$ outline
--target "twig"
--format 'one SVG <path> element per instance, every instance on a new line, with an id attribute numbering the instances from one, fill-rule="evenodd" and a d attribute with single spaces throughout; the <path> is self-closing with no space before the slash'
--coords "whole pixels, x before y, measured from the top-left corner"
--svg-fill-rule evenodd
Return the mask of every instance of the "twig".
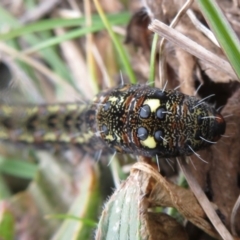
<path id="1" fill-rule="evenodd" d="M 190 19 L 196 28 L 199 30 L 213 42 L 216 46 L 220 47 L 220 46 L 216 38 L 212 32 L 211 30 L 210 30 L 198 20 L 194 13 L 191 9 L 188 9 L 187 14 Z"/>
<path id="2" fill-rule="evenodd" d="M 236 217 L 236 216 L 240 208 L 240 194 L 232 210 L 230 221 L 231 230 L 233 234 L 237 236 L 236 225 L 236 221 L 235 223 Z"/>
<path id="3" fill-rule="evenodd" d="M 232 79 L 236 80 L 238 79 L 230 64 L 228 62 L 214 54 L 195 42 L 185 36 L 179 32 L 171 28 L 165 24 L 157 20 L 155 20 L 149 25 L 149 29 L 154 32 L 167 39 L 173 43 L 177 45 L 191 54 L 202 60 L 203 60 L 212 66 L 229 74 L 232 78 Z"/>
<path id="4" fill-rule="evenodd" d="M 224 240 L 233 240 L 233 238 L 229 232 L 223 224 L 213 208 L 210 202 L 207 198 L 205 194 L 196 180 L 193 176 L 190 169 L 186 163 L 185 159 L 181 158 L 179 162 L 179 165 L 191 189 L 198 200 L 199 203 L 202 207 L 204 211 L 215 228 L 220 235 Z"/>
<path id="5" fill-rule="evenodd" d="M 163 38 L 160 43 L 160 47 L 159 52 L 160 53 L 159 58 L 159 63 L 160 61 L 159 67 L 159 71 L 160 87 L 162 88 L 164 84 L 165 83 L 163 82 L 167 80 L 165 71 L 166 67 L 166 61 L 164 53 L 164 49 L 166 41 L 166 40 L 167 39 Z M 179 22 L 182 17 L 187 11 L 190 7 L 193 2 L 193 0 L 187 0 L 186 2 L 179 11 L 171 23 L 169 27 L 172 28 L 174 28 Z"/>

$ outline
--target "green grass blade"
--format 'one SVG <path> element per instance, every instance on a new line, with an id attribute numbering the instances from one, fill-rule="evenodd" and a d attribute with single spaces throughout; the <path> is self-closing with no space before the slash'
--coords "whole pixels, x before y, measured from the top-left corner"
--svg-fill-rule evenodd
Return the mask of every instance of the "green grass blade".
<path id="1" fill-rule="evenodd" d="M 153 38 L 151 51 L 150 62 L 150 69 L 149 82 L 151 86 L 154 86 L 155 74 L 155 69 L 156 57 L 156 53 L 158 44 L 158 40 L 159 38 L 158 34 L 155 33 Z"/>
<path id="2" fill-rule="evenodd" d="M 4 178 L 3 178 L 1 174 L 0 175 L 0 201 L 6 198 L 9 198 L 11 195 L 11 191 L 8 185 L 7 184 L 7 183 Z"/>
<path id="3" fill-rule="evenodd" d="M 42 31 L 51 30 L 55 28 L 62 27 L 77 27 L 84 26 L 85 24 L 85 19 L 83 16 L 82 18 L 68 19 L 51 19 L 39 21 L 28 25 L 22 26 L 20 26 L 19 22 L 18 24 L 14 26 L 11 23 L 11 30 L 5 33 L 0 34 L 0 40 L 4 40 L 3 41 L 7 40 L 21 36 L 21 37 L 27 34 L 34 33 Z M 130 18 L 130 14 L 126 12 L 121 13 L 112 15 L 107 15 L 108 20 L 113 24 L 126 24 Z M 97 14 L 92 16 L 93 25 L 101 23 L 100 18 Z"/>
<path id="4" fill-rule="evenodd" d="M 98 0 L 94 0 L 94 3 L 99 14 L 101 18 L 101 19 L 105 26 L 116 48 L 122 62 L 126 72 L 129 78 L 131 83 L 136 83 L 136 77 L 134 73 L 128 58 L 124 48 L 123 46 L 113 31 L 111 24 L 108 20 L 99 3 Z"/>
<path id="5" fill-rule="evenodd" d="M 229 23 L 222 12 L 222 11 L 214 0 L 197 0 L 199 6 L 210 27 L 215 35 L 218 41 L 225 53 L 229 61 L 236 73 L 239 78 L 240 78 L 240 63 L 239 65 L 240 57 L 240 44 L 238 39 L 235 33 L 231 27 Z"/>
<path id="6" fill-rule="evenodd" d="M 47 48 L 48 49 L 43 49 L 42 48 L 41 53 L 45 60 L 49 65 L 51 69 L 53 69 L 54 72 L 60 76 L 65 80 L 72 85 L 74 85 L 70 74 L 69 75 L 69 70 L 61 57 L 59 57 L 59 49 L 57 46 L 53 45 L 52 46 Z M 53 38 L 53 37 L 50 31 L 45 31 L 38 34 L 39 38 L 34 37 L 36 41 L 35 42 L 35 46 L 37 45 L 45 42 L 48 41 Z"/>
<path id="7" fill-rule="evenodd" d="M 15 220 L 13 215 L 8 206 L 3 202 L 1 203 L 0 204 L 0 239 L 7 240 L 11 240 L 15 239 Z"/>
<path id="8" fill-rule="evenodd" d="M 57 219 L 64 220 L 68 220 L 72 219 L 70 220 L 80 221 L 86 225 L 90 227 L 95 227 L 95 228 L 97 227 L 97 223 L 90 219 L 80 218 L 70 214 L 55 214 L 53 215 L 49 215 L 45 217 L 48 219 Z"/>
<path id="9" fill-rule="evenodd" d="M 0 172 L 9 174 L 14 176 L 28 179 L 32 179 L 34 177 L 37 172 L 38 166 L 32 163 L 24 162 L 23 160 L 17 159 L 13 159 L 11 160 L 0 157 Z"/>
<path id="10" fill-rule="evenodd" d="M 71 31 L 63 35 L 57 37 L 53 37 L 50 39 L 40 43 L 30 48 L 26 51 L 24 52 L 29 54 L 31 53 L 42 50 L 49 47 L 62 43 L 62 42 L 83 36 L 84 36 L 88 33 L 95 32 L 102 30 L 104 27 L 103 25 L 99 24 L 98 25 L 94 25 L 90 27 L 83 28 Z"/>
<path id="11" fill-rule="evenodd" d="M 100 190 L 99 180 L 95 172 L 91 171 L 91 167 L 86 160 L 85 166 L 85 171 L 89 173 L 81 182 L 81 190 L 74 201 L 71 207 L 67 216 L 73 216 L 65 218 L 63 222 L 56 232 L 52 238 L 52 240 L 66 240 L 73 239 L 77 240 L 86 239 L 92 239 L 92 234 L 96 226 L 94 222 L 97 218 L 98 210 L 100 204 L 102 204 L 102 200 Z"/>

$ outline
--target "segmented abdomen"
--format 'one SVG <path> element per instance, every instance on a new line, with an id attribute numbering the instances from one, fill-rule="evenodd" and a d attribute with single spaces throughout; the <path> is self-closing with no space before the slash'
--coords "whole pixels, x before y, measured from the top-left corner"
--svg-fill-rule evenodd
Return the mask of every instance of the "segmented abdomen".
<path id="1" fill-rule="evenodd" d="M 12 106 L 0 105 L 0 139 L 7 141 L 30 143 L 41 145 L 52 143 L 68 143 L 80 146 L 84 150 L 92 152 L 108 147 L 119 152 L 151 157 L 157 155 L 161 157 L 175 157 L 183 155 L 189 155 L 198 150 L 205 148 L 218 140 L 225 131 L 225 122 L 222 116 L 212 107 L 208 104 L 199 100 L 195 97 L 191 97 L 183 94 L 177 91 L 163 91 L 159 89 L 144 85 L 125 85 L 99 93 L 93 101 L 92 105 L 87 106 L 80 103 L 70 104 L 32 106 Z"/>
<path id="2" fill-rule="evenodd" d="M 43 105 L 12 106 L 0 105 L 0 139 L 4 141 L 18 142 L 22 143 L 33 144 L 37 146 L 44 147 L 56 143 L 61 145 L 70 144 L 77 145 L 87 151 L 91 151 L 94 149 L 98 150 L 104 147 L 102 142 L 90 131 L 87 125 L 89 119 L 87 106 L 80 103 L 71 103 L 67 104 Z"/>
<path id="3" fill-rule="evenodd" d="M 119 152 L 133 153 L 135 155 L 139 155 L 152 157 L 157 155 L 161 157 L 174 157 L 182 155 L 189 155 L 196 151 L 206 147 L 218 140 L 225 131 L 225 122 L 222 116 L 212 107 L 208 104 L 200 101 L 199 99 L 185 95 L 177 91 L 164 91 L 144 85 L 125 85 L 102 93 L 95 99 L 95 103 L 91 108 L 95 110 L 96 118 L 96 122 L 92 127 L 92 131 L 99 132 L 102 139 L 107 143 L 110 148 L 114 148 Z"/>

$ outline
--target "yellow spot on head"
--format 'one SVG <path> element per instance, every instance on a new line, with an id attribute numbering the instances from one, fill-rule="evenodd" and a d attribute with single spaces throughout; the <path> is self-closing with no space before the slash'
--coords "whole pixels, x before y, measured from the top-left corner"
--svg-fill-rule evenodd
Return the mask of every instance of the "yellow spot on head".
<path id="1" fill-rule="evenodd" d="M 147 136 L 149 137 L 145 140 L 142 140 L 140 141 L 143 146 L 147 147 L 152 149 L 156 147 L 157 144 L 153 136 Z"/>
<path id="2" fill-rule="evenodd" d="M 144 106 L 145 104 L 149 106 L 151 110 L 151 112 L 155 112 L 158 107 L 159 109 L 161 102 L 160 104 L 160 100 L 158 99 L 146 99 L 143 104 Z"/>

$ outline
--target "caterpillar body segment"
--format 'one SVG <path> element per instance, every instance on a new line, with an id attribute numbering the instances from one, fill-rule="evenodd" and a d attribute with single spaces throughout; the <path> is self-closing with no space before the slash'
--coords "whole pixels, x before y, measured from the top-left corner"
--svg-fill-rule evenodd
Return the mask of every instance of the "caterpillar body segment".
<path id="1" fill-rule="evenodd" d="M 6 105 L 0 105 L 0 140 L 7 142 L 30 144 L 43 148 L 53 144 L 59 144 L 63 146 L 71 144 L 76 145 L 88 152 L 92 151 L 94 149 L 98 150 L 104 147 L 102 142 L 95 136 L 93 132 L 89 131 L 86 118 L 90 118 L 87 106 L 80 103 L 70 103 L 66 104 L 40 105 L 27 105 L 23 106 L 13 105 L 12 106 Z"/>

